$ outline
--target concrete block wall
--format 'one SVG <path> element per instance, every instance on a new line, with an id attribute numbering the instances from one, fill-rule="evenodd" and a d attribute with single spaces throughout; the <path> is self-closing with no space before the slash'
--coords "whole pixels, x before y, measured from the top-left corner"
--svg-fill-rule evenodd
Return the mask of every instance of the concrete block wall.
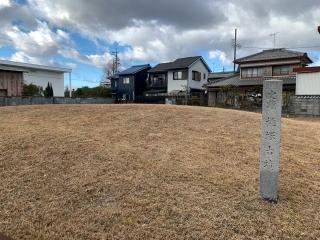
<path id="1" fill-rule="evenodd" d="M 31 105 L 55 104 L 110 104 L 114 103 L 113 99 L 111 98 L 69 98 L 57 97 L 53 98 L 33 97 L 0 97 L 0 107 L 7 106 Z"/>
<path id="2" fill-rule="evenodd" d="M 320 116 L 320 96 L 293 96 L 290 98 L 289 107 L 289 114 L 296 115 L 316 116 Z"/>

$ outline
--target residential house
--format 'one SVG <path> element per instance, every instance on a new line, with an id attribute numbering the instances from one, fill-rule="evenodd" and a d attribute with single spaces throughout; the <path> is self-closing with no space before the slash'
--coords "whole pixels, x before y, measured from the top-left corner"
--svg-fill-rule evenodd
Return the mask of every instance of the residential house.
<path id="1" fill-rule="evenodd" d="M 241 102 L 255 101 L 262 97 L 262 88 L 264 80 L 269 79 L 279 79 L 283 81 L 284 104 L 288 104 L 290 96 L 295 95 L 296 83 L 296 75 L 293 68 L 305 67 L 313 61 L 308 57 L 307 53 L 288 50 L 283 48 L 280 49 L 273 49 L 267 50 L 242 58 L 235 60 L 235 63 L 239 65 L 239 72 L 215 82 L 208 84 L 207 88 L 208 92 L 208 102 L 209 106 L 228 105 L 235 107 L 242 107 Z"/>
<path id="2" fill-rule="evenodd" d="M 208 82 L 208 76 L 211 71 L 209 67 L 205 61 L 201 56 L 196 56 L 194 57 L 180 58 L 172 62 L 159 64 L 150 70 L 149 69 L 148 90 L 145 94 L 151 95 L 164 94 L 174 94 L 180 92 L 186 92 L 201 91 L 205 90 L 205 86 Z"/>
<path id="3" fill-rule="evenodd" d="M 71 69 L 58 67 L 51 67 L 47 66 L 24 63 L 15 62 L 4 60 L 0 60 L 0 96 L 7 96 L 9 97 L 22 96 L 23 92 L 23 84 L 32 84 L 36 85 L 45 89 L 48 84 L 48 82 L 52 84 L 54 95 L 56 97 L 64 97 L 65 86 L 64 83 L 65 78 L 65 74 L 69 74 L 69 81 L 71 78 Z"/>
<path id="4" fill-rule="evenodd" d="M 112 92 L 115 99 L 121 99 L 125 100 L 134 101 L 137 96 L 142 96 L 144 91 L 146 91 L 148 75 L 148 71 L 152 68 L 149 64 L 145 65 L 141 65 L 133 66 L 117 74 L 111 78 L 111 82 Z"/>

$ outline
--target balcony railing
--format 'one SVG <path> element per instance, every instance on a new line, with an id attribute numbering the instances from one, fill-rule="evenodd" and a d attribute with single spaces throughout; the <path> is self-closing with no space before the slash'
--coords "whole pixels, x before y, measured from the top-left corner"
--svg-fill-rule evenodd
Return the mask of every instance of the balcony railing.
<path id="1" fill-rule="evenodd" d="M 167 86 L 167 82 L 164 80 L 158 80 L 156 81 L 152 81 L 149 85 L 148 87 L 151 88 L 166 88 Z"/>

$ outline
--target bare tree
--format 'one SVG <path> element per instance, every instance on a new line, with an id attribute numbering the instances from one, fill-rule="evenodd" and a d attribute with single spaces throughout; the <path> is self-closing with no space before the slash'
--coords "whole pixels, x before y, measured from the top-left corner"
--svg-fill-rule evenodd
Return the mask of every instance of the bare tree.
<path id="1" fill-rule="evenodd" d="M 102 78 L 100 84 L 103 85 L 109 85 L 110 83 L 110 77 L 115 74 L 112 73 L 114 73 L 113 60 L 111 60 L 104 66 L 103 67 L 103 73 Z"/>
<path id="2" fill-rule="evenodd" d="M 104 86 L 110 85 L 110 80 L 111 76 L 113 76 L 118 73 L 119 67 L 121 64 L 120 65 L 119 53 L 117 49 L 116 50 L 116 51 L 111 53 L 114 57 L 113 59 L 109 60 L 109 61 L 103 68 L 103 75 L 101 81 L 101 85 L 106 85 Z"/>

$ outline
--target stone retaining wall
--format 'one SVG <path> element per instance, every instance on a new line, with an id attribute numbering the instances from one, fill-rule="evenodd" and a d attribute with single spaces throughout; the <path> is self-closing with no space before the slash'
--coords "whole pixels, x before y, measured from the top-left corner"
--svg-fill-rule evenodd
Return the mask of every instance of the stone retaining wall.
<path id="1" fill-rule="evenodd" d="M 29 105 L 33 105 L 54 104 L 111 104 L 114 102 L 112 98 L 70 98 L 56 97 L 52 98 L 34 97 L 0 97 L 0 107 L 3 106 L 8 106 Z"/>

